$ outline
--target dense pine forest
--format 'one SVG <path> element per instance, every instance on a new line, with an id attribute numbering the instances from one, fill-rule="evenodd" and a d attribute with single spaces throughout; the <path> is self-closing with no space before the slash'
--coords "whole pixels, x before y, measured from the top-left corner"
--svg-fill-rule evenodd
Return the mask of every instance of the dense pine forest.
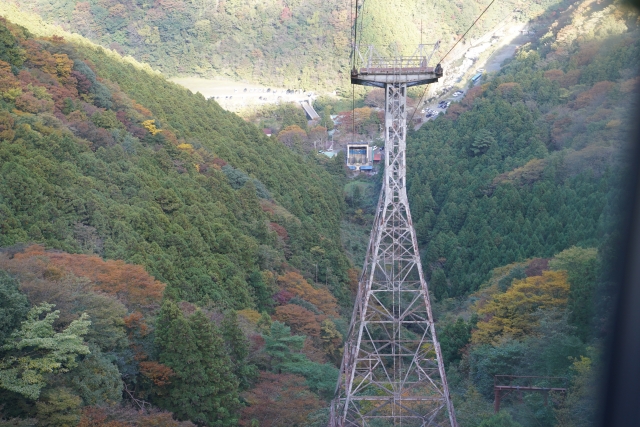
<path id="1" fill-rule="evenodd" d="M 437 297 L 464 295 L 477 289 L 493 268 L 532 257 L 549 257 L 573 245 L 597 247 L 611 227 L 610 200 L 613 195 L 630 124 L 629 115 L 634 107 L 640 51 L 635 13 L 618 11 L 613 5 L 596 14 L 588 14 L 592 3 L 576 10 L 570 9 L 558 19 L 566 25 L 542 36 L 537 43 L 523 46 L 512 61 L 486 83 L 470 89 L 462 102 L 454 104 L 441 119 L 429 122 L 409 138 L 409 193 L 418 234 L 426 251 L 425 261 L 438 278 L 431 287 Z M 592 22 L 581 23 L 586 18 Z"/>
<path id="2" fill-rule="evenodd" d="M 72 2 L 42 0 L 26 5 L 50 22 L 61 23 L 116 52 L 60 30 L 8 6 L 0 24 L 0 426 L 325 426 L 342 354 L 342 348 L 381 176 L 350 178 L 339 155 L 331 160 L 264 134 L 259 127 L 172 83 L 146 65 L 116 53 L 128 53 L 167 73 L 224 73 L 260 81 L 334 88 L 342 83 L 349 23 L 347 2 L 234 2 Z M 456 411 L 461 427 L 581 427 L 593 424 L 596 409 L 595 386 L 612 305 L 611 272 L 630 119 L 638 92 L 640 51 L 638 14 L 617 1 L 586 0 L 573 2 L 539 2 L 527 10 L 552 16 L 548 31 L 517 50 L 498 72 L 488 74 L 445 112 L 408 135 L 408 192 Z M 542 394 L 506 397 L 498 414 L 493 411 L 493 375 L 561 376 L 569 392 L 544 402 Z M 446 35 L 460 34 L 489 2 L 440 3 L 432 10 Z M 419 36 L 419 26 L 378 28 L 389 5 L 372 1 L 365 34 L 373 41 L 389 38 L 408 43 Z M 299 111 L 284 112 L 278 125 L 308 129 Z M 322 99 L 318 106 L 324 120 L 346 102 Z M 478 33 L 500 21 L 500 10 L 491 10 Z"/>

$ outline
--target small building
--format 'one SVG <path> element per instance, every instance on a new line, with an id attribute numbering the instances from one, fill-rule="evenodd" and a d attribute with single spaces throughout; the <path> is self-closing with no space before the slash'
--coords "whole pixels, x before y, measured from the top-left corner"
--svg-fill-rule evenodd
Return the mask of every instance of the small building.
<path id="1" fill-rule="evenodd" d="M 328 149 L 330 150 L 320 150 L 319 153 L 331 158 L 335 157 L 338 153 L 340 151 L 336 150 Z"/>
<path id="2" fill-rule="evenodd" d="M 263 132 L 265 135 L 270 137 L 272 134 L 272 130 L 269 128 L 265 128 L 264 127 Z"/>
<path id="3" fill-rule="evenodd" d="M 377 150 L 374 155 L 373 159 L 373 163 L 376 164 L 381 162 L 382 158 L 382 152 L 379 150 Z"/>

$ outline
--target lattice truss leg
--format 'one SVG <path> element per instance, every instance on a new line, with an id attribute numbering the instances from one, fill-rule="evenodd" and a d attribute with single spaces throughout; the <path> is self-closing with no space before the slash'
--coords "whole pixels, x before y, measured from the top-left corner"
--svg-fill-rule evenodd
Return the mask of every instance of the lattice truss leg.
<path id="1" fill-rule="evenodd" d="M 386 84 L 385 174 L 383 190 L 380 198 L 346 344 L 336 396 L 332 404 L 330 425 L 334 427 L 367 426 L 457 426 L 446 380 L 440 347 L 436 336 L 427 288 L 422 269 L 406 191 L 406 84 Z"/>

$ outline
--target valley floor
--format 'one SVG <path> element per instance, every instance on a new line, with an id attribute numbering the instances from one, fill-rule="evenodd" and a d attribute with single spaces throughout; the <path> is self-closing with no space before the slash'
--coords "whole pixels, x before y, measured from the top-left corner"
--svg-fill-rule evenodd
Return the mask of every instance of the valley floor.
<path id="1" fill-rule="evenodd" d="M 195 93 L 200 92 L 206 99 L 213 98 L 226 110 L 237 112 L 245 108 L 269 104 L 275 104 L 281 102 L 296 102 L 312 100 L 314 95 L 310 92 L 295 88 L 280 88 L 270 87 L 228 79 L 208 79 L 196 77 L 179 77 L 170 79 L 170 80 L 187 88 Z M 288 90 L 293 90 L 293 93 L 287 93 Z"/>

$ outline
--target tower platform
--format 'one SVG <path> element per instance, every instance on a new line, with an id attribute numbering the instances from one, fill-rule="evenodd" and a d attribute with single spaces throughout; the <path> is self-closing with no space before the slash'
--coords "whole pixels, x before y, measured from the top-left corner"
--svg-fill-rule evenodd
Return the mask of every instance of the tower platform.
<path id="1" fill-rule="evenodd" d="M 420 45 L 412 56 L 401 56 L 385 57 L 379 54 L 373 46 L 369 46 L 366 52 L 362 53 L 356 48 L 356 58 L 351 74 L 351 84 L 384 88 L 386 84 L 403 84 L 409 87 L 433 83 L 443 76 L 443 70 L 439 63 L 434 67 L 428 66 L 430 60 L 440 43 L 436 43 L 432 52 L 428 55 L 424 53 L 426 45 Z"/>

